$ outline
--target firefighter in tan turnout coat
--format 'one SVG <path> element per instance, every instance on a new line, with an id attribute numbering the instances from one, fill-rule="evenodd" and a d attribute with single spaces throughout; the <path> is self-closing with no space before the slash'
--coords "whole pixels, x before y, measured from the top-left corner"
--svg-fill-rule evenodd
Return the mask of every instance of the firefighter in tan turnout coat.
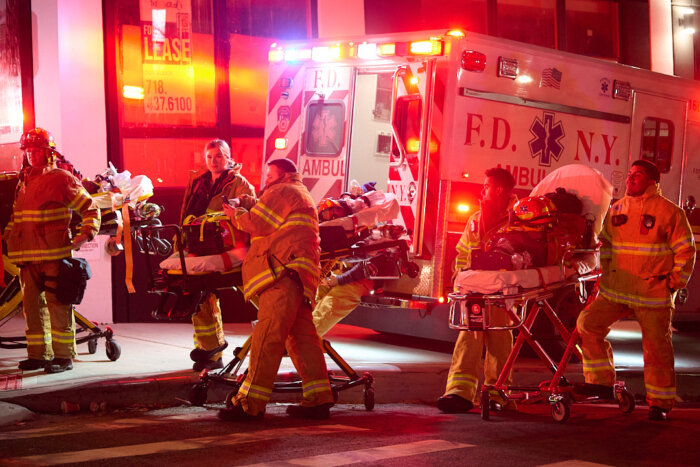
<path id="1" fill-rule="evenodd" d="M 333 401 L 322 347 L 312 319 L 312 309 L 320 275 L 320 250 L 316 207 L 293 162 L 286 158 L 270 161 L 264 189 L 256 203 L 249 197 L 241 197 L 239 207 L 223 206 L 234 227 L 251 234 L 251 247 L 243 264 L 244 293 L 247 300 L 258 297 L 258 321 L 252 333 L 249 369 L 231 408 L 219 411 L 219 417 L 225 420 L 245 420 L 263 414 L 271 394 L 281 359 L 286 349 L 302 379 L 303 399 L 300 406 L 290 406 L 287 411 L 292 416 L 307 418 L 328 418 Z"/>
<path id="2" fill-rule="evenodd" d="M 579 393 L 609 398 L 614 397 L 615 372 L 611 346 L 605 338 L 616 321 L 628 316 L 637 320 L 642 330 L 646 398 L 650 407 L 649 418 L 653 420 L 665 420 L 674 403 L 676 393 L 671 324 L 675 291 L 686 286 L 693 269 L 696 250 L 692 232 L 684 211 L 678 206 L 662 196 L 658 184 L 660 177 L 658 168 L 650 161 L 640 160 L 633 163 L 628 175 L 626 196 L 614 204 L 608 213 L 601 236 L 601 262 L 602 274 L 599 297 L 578 317 L 577 327 L 581 336 L 585 384 L 578 389 Z"/>

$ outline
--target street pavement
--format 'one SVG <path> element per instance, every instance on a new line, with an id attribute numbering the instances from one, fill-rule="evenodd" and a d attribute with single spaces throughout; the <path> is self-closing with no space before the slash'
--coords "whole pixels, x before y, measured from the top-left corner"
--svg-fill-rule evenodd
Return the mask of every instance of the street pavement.
<path id="1" fill-rule="evenodd" d="M 121 348 L 121 357 L 111 362 L 105 352 L 105 340 L 100 338 L 96 353 L 90 355 L 87 344 L 79 344 L 73 370 L 57 374 L 46 374 L 42 370 L 22 372 L 17 367 L 18 362 L 26 357 L 26 349 L 1 349 L 0 354 L 0 426 L 33 417 L 35 413 L 54 413 L 111 409 L 134 406 L 168 406 L 187 403 L 190 390 L 199 380 L 199 374 L 193 371 L 189 353 L 193 347 L 191 323 L 160 322 L 156 323 L 120 323 L 111 325 L 115 340 Z M 373 376 L 377 404 L 398 403 L 434 404 L 443 391 L 451 358 L 451 343 L 388 335 L 353 326 L 339 324 L 325 336 L 340 356 L 361 376 L 369 371 Z M 624 381 L 639 401 L 643 401 L 644 388 L 638 325 L 632 321 L 624 321 L 615 326 L 611 334 L 619 379 Z M 698 335 L 674 334 L 679 405 L 700 401 L 700 362 L 696 352 Z M 515 363 L 514 383 L 518 385 L 536 385 L 551 377 L 551 371 L 538 359 L 522 355 Z M 234 348 L 243 344 L 252 329 L 251 324 L 224 324 L 229 348 L 224 351 L 224 364 L 232 359 Z M 365 401 L 362 386 L 340 391 L 338 404 L 361 404 Z M 19 315 L 0 326 L 0 336 L 20 336 L 24 330 L 24 319 Z M 232 387 L 214 383 L 207 392 L 208 402 L 222 402 Z M 567 367 L 567 378 L 571 381 L 582 381 L 581 364 L 572 362 Z M 293 378 L 294 369 L 289 358 L 283 358 L 279 379 Z M 300 393 L 274 393 L 273 401 L 294 401 L 300 399 Z M 329 370 L 342 374 L 337 365 L 327 358 Z M 240 371 L 248 367 L 245 361 Z"/>

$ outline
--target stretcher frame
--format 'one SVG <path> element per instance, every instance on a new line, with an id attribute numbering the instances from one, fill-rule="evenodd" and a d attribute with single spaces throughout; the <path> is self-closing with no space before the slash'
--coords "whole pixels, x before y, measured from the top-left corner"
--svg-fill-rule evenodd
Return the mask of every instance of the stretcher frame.
<path id="1" fill-rule="evenodd" d="M 534 288 L 521 290 L 515 293 L 469 294 L 455 292 L 448 294 L 451 303 L 449 315 L 449 326 L 453 329 L 469 331 L 496 331 L 517 330 L 518 334 L 511 351 L 495 383 L 490 385 L 482 384 L 480 398 L 481 420 L 490 420 L 491 394 L 496 393 L 505 401 L 513 401 L 523 403 L 535 403 L 545 400 L 551 405 L 551 414 L 554 421 L 562 423 L 570 417 L 570 405 L 574 403 L 593 402 L 605 402 L 600 397 L 588 397 L 575 394 L 573 384 L 568 381 L 564 374 L 571 359 L 575 354 L 582 362 L 582 353 L 578 345 L 579 335 L 575 325 L 573 330 L 567 329 L 549 302 L 556 292 L 565 288 L 573 287 L 578 291 L 580 301 L 588 305 L 597 297 L 601 271 L 595 270 L 588 273 L 575 275 L 567 279 Z M 544 364 L 552 373 L 552 378 L 544 381 L 537 386 L 506 385 L 506 382 L 525 342 L 529 345 Z M 557 363 L 544 349 L 531 332 L 534 324 L 541 312 L 545 315 L 566 344 L 565 352 Z M 472 325 L 464 325 L 457 309 L 468 306 L 477 301 L 490 313 L 495 310 L 504 310 L 512 324 L 493 326 L 486 322 L 479 328 Z M 624 413 L 631 413 L 635 407 L 634 397 L 621 380 L 614 383 L 614 393 L 620 409 Z M 569 250 L 564 256 L 561 267 L 563 273 L 565 260 L 579 254 L 598 253 L 595 249 Z M 589 294 L 586 287 L 590 284 L 594 286 Z"/>
<path id="2" fill-rule="evenodd" d="M 159 296 L 159 300 L 151 315 L 159 319 L 167 319 L 180 318 L 193 315 L 176 311 L 178 293 L 190 293 L 199 294 L 201 298 L 188 302 L 196 309 L 201 303 L 202 298 L 208 294 L 224 288 L 232 289 L 240 293 L 242 285 L 241 266 L 225 272 L 191 273 L 187 269 L 182 243 L 181 227 L 175 224 L 157 226 L 147 226 L 139 229 L 139 233 L 144 239 L 147 266 L 150 272 L 150 292 Z M 190 389 L 188 399 L 191 404 L 200 406 L 206 403 L 208 390 L 213 383 L 220 383 L 233 387 L 225 399 L 226 405 L 230 407 L 247 374 L 247 369 L 242 371 L 242 365 L 250 350 L 252 335 L 241 346 L 234 349 L 234 358 L 219 370 L 202 370 L 199 382 Z M 374 376 L 369 372 L 359 374 L 339 355 L 327 340 L 320 338 L 322 349 L 341 370 L 344 375 L 337 375 L 329 370 L 329 380 L 334 401 L 337 401 L 339 392 L 358 386 L 363 386 L 363 402 L 366 410 L 373 410 L 375 403 Z M 154 278 L 154 269 L 151 265 L 147 239 L 163 230 L 174 230 L 181 270 L 168 272 L 160 271 L 159 279 Z M 339 259 L 351 257 L 357 259 L 370 253 L 389 248 L 398 248 L 401 260 L 409 264 L 407 255 L 408 247 L 405 240 L 388 240 L 383 242 L 360 246 L 355 246 L 322 253 L 321 258 L 322 271 L 329 271 Z M 302 392 L 302 380 L 293 381 L 276 381 L 273 386 L 273 392 L 279 393 Z M 169 281 L 175 282 L 179 292 L 168 291 Z M 212 355 L 222 350 L 227 344 L 211 351 Z M 168 306 L 173 296 L 176 302 L 172 307 Z M 256 300 L 250 302 L 257 308 Z"/>

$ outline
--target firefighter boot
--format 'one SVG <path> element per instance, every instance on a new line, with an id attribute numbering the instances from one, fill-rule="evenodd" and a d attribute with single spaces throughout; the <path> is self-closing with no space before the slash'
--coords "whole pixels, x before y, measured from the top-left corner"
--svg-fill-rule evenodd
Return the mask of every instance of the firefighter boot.
<path id="1" fill-rule="evenodd" d="M 28 358 L 28 359 L 20 361 L 18 367 L 22 370 L 27 371 L 36 370 L 42 368 L 42 369 L 48 364 L 52 362 L 52 360 L 46 360 L 40 359 Z"/>
<path id="2" fill-rule="evenodd" d="M 263 414 L 262 412 L 256 415 L 251 415 L 246 412 L 241 405 L 236 404 L 232 407 L 228 408 L 220 409 L 217 415 L 220 420 L 227 421 L 250 421 L 262 418 Z"/>
<path id="3" fill-rule="evenodd" d="M 649 412 L 649 420 L 656 421 L 664 421 L 668 420 L 668 415 L 669 411 L 656 406 L 651 406 Z"/>
<path id="4" fill-rule="evenodd" d="M 295 418 L 322 420 L 330 418 L 330 409 L 333 405 L 333 403 L 325 403 L 314 406 L 300 406 L 302 405 L 289 406 L 286 411 L 288 415 Z"/>
<path id="5" fill-rule="evenodd" d="M 72 360 L 70 359 L 58 358 L 54 358 L 51 362 L 47 363 L 44 369 L 45 373 L 58 373 L 73 369 Z"/>
<path id="6" fill-rule="evenodd" d="M 464 413 L 468 412 L 474 408 L 474 403 L 455 394 L 448 394 L 439 398 L 437 403 L 438 409 L 445 413 Z"/>

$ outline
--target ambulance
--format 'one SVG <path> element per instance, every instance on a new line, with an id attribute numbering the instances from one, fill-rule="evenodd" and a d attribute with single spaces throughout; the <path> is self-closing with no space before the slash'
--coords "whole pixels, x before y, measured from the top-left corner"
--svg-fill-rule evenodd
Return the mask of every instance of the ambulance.
<path id="1" fill-rule="evenodd" d="M 401 203 L 398 222 L 406 227 L 411 237 L 411 259 L 421 266 L 420 275 L 384 283 L 382 292 L 368 297 L 344 322 L 386 332 L 449 340 L 456 334 L 447 327 L 447 305 L 441 304 L 450 290 L 456 246 L 470 214 L 477 210 L 485 169 L 501 166 L 514 174 L 518 196 L 525 196 L 550 172 L 566 164 L 585 164 L 601 172 L 614 187 L 614 199 L 624 196 L 626 175 L 631 162 L 640 158 L 655 162 L 661 171 L 661 190 L 666 197 L 688 208 L 695 233 L 700 233 L 699 216 L 691 210 L 700 192 L 700 87 L 696 82 L 592 58 L 463 31 L 436 32 L 430 31 L 329 41 L 277 43 L 269 51 L 269 83 L 263 162 L 285 157 L 296 162 L 304 182 L 316 201 L 346 192 L 352 180 L 377 182 L 375 187 L 395 194 Z M 696 273 L 689 287 L 690 297 L 678 310 L 699 316 L 700 293 L 693 293 L 700 276 Z"/>

